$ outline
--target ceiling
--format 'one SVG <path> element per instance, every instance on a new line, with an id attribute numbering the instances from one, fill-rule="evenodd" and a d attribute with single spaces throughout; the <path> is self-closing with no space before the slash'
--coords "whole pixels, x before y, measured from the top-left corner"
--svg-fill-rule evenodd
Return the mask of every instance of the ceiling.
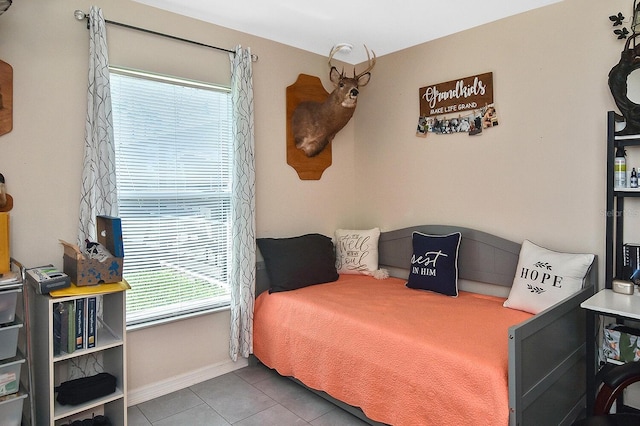
<path id="1" fill-rule="evenodd" d="M 345 49 L 334 57 L 351 64 L 357 64 L 366 60 L 365 44 L 379 56 L 394 52 L 451 34 L 503 18 L 555 3 L 562 0 L 378 0 L 328 0 L 309 2 L 301 0 L 227 0 L 223 2 L 207 0 L 133 0 L 141 3 L 257 36 L 326 56 L 334 45 L 344 43 L 352 45 L 354 49 L 349 53 Z M 201 40 L 207 43 L 216 43 L 210 40 Z"/>

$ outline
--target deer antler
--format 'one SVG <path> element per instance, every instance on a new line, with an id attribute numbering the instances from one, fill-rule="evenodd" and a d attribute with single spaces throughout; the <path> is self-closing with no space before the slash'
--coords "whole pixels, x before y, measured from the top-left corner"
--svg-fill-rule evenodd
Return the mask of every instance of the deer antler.
<path id="1" fill-rule="evenodd" d="M 334 55 L 344 47 L 341 45 L 335 45 L 330 52 L 328 63 L 330 70 L 334 67 L 331 62 Z M 342 74 L 344 74 L 344 68 L 343 66 L 341 73 Z"/>
<path id="2" fill-rule="evenodd" d="M 373 55 L 373 59 L 371 59 L 370 53 L 366 45 L 364 45 L 367 54 L 368 60 L 368 67 L 362 72 L 357 75 L 355 73 L 355 67 L 354 70 L 354 78 L 357 79 L 369 72 L 373 69 L 376 63 L 376 56 L 374 51 L 370 51 Z"/>

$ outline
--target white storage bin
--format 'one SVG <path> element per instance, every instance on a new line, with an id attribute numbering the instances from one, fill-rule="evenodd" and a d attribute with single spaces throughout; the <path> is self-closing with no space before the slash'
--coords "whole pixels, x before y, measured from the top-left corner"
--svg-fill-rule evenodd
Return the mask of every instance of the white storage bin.
<path id="1" fill-rule="evenodd" d="M 8 290 L 0 291 L 0 324 L 4 324 L 8 323 L 13 322 L 15 318 L 15 314 L 17 298 L 18 294 L 23 290 L 20 289 L 14 289 Z"/>
<path id="2" fill-rule="evenodd" d="M 23 358 L 15 361 L 2 364 L 0 364 L 0 397 L 18 392 L 20 383 L 20 376 L 22 364 L 26 362 Z"/>
<path id="3" fill-rule="evenodd" d="M 0 425 L 7 426 L 21 426 L 24 399 L 28 396 L 26 393 L 21 395 L 14 395 L 0 398 Z"/>
<path id="4" fill-rule="evenodd" d="M 21 324 L 13 324 L 15 325 L 0 326 L 0 360 L 14 357 L 16 355 L 17 349 L 18 334 L 19 330 L 23 325 Z M 0 425 L 4 424 L 0 422 Z"/>

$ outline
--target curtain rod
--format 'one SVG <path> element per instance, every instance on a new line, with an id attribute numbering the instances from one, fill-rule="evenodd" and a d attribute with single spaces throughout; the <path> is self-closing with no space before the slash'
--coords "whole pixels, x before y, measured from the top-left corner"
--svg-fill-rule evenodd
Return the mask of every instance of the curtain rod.
<path id="1" fill-rule="evenodd" d="M 163 37 L 204 47 L 235 54 L 236 51 L 207 44 L 183 38 L 138 27 L 118 22 L 105 19 L 105 23 L 114 25 L 138 31 Z M 75 10 L 74 15 L 77 20 L 81 21 L 85 19 L 87 20 L 87 29 L 89 29 L 89 22 L 90 18 L 89 15 L 80 10 Z M 252 62 L 256 62 L 258 60 L 258 56 L 254 54 L 251 55 Z"/>

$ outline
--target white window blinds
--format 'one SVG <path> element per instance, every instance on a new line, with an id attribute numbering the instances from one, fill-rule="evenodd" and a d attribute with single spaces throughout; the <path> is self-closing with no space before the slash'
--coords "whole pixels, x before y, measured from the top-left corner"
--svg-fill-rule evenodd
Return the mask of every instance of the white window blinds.
<path id="1" fill-rule="evenodd" d="M 127 324 L 131 325 L 195 312 L 229 303 L 228 266 L 230 259 L 230 208 L 232 172 L 231 99 L 229 90 L 204 84 L 113 68 L 111 77 L 117 182 L 125 252 L 124 277 L 133 288 L 127 292 Z"/>

